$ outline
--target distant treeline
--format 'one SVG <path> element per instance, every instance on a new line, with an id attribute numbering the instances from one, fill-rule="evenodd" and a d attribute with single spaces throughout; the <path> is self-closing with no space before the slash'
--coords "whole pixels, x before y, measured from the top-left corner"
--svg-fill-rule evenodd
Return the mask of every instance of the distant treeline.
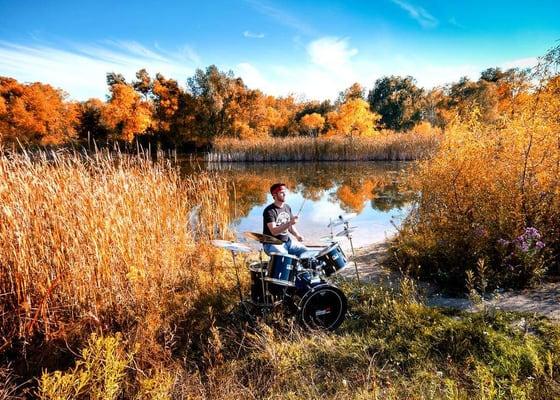
<path id="1" fill-rule="evenodd" d="M 204 70 L 198 69 L 193 76 L 188 78 L 184 88 L 175 80 L 166 78 L 158 73 L 152 77 L 144 68 L 137 72 L 135 80 L 128 82 L 118 72 L 106 74 L 109 93 L 107 100 L 92 99 L 82 102 L 70 102 L 63 91 L 42 83 L 21 83 L 12 78 L 0 77 L 0 143 L 14 143 L 46 145 L 94 141 L 100 145 L 116 141 L 131 142 L 136 139 L 141 143 L 157 143 L 163 147 L 185 150 L 211 146 L 216 138 L 234 138 L 250 141 L 272 137 L 317 136 L 374 136 L 380 133 L 408 132 L 422 123 L 427 129 L 444 129 L 452 120 L 469 115 L 476 109 L 479 120 L 486 124 L 500 124 L 504 119 L 511 118 L 538 92 L 535 88 L 534 70 L 515 68 L 511 69 L 489 68 L 482 72 L 479 79 L 474 81 L 465 77 L 454 83 L 429 90 L 419 89 L 413 77 L 388 76 L 378 79 L 369 91 L 356 83 L 340 93 L 336 101 L 299 101 L 293 96 L 275 97 L 247 87 L 242 79 L 211 65 Z M 557 73 L 546 83 L 553 86 L 558 83 Z"/>

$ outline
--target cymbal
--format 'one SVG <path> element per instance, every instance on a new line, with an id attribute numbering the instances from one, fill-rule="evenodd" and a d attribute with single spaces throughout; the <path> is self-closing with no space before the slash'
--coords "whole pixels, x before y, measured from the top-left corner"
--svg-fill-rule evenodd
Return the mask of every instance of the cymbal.
<path id="1" fill-rule="evenodd" d="M 333 235 L 326 235 L 328 236 L 323 236 L 318 240 L 325 242 L 333 242 L 337 240 L 339 240 Z"/>
<path id="2" fill-rule="evenodd" d="M 272 236 L 267 235 L 255 232 L 244 232 L 245 237 L 252 239 L 264 244 L 264 243 L 271 244 L 281 244 L 284 243 L 280 240 Z"/>
<path id="3" fill-rule="evenodd" d="M 222 248 L 226 248 L 228 246 L 233 242 L 226 240 L 211 240 L 211 242 L 214 246 Z"/>
<path id="4" fill-rule="evenodd" d="M 212 240 L 211 243 L 215 246 L 217 247 L 226 249 L 230 251 L 236 252 L 247 253 L 251 251 L 251 248 L 243 244 L 224 240 Z"/>
<path id="5" fill-rule="evenodd" d="M 340 237 L 349 235 L 357 230 L 357 227 L 351 227 L 347 229 L 344 229 L 336 234 L 336 236 Z"/>
<path id="6" fill-rule="evenodd" d="M 340 215 L 335 219 L 331 220 L 331 222 L 326 226 L 331 227 L 339 226 L 348 222 L 352 219 L 356 217 L 358 215 L 355 213 L 350 213 L 346 214 Z"/>

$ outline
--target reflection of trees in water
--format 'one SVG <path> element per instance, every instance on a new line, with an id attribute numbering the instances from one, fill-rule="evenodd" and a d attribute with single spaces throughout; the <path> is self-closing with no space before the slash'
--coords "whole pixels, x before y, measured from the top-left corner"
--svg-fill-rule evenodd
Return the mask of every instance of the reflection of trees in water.
<path id="1" fill-rule="evenodd" d="M 402 209 L 407 203 L 412 202 L 413 193 L 404 189 L 397 181 L 394 181 L 389 184 L 375 190 L 373 198 L 371 200 L 371 207 L 382 212 L 386 212 L 394 208 Z"/>
<path id="2" fill-rule="evenodd" d="M 348 212 L 362 212 L 365 204 L 369 199 L 372 208 L 386 211 L 396 207 L 402 207 L 410 198 L 399 191 L 401 174 L 407 167 L 407 163 L 276 163 L 256 164 L 242 163 L 214 165 L 208 167 L 227 177 L 235 188 L 230 194 L 236 205 L 235 217 L 247 216 L 254 206 L 265 205 L 269 188 L 275 182 L 285 182 L 291 191 L 301 193 L 304 198 L 317 202 L 326 192 L 333 191 L 329 197 L 329 201 L 340 204 L 341 208 Z"/>

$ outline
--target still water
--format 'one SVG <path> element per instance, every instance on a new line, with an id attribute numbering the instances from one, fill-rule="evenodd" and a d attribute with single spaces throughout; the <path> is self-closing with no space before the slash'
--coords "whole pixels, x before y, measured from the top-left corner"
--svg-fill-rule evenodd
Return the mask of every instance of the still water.
<path id="1" fill-rule="evenodd" d="M 396 229 L 410 210 L 411 193 L 404 190 L 402 181 L 411 165 L 407 163 L 383 162 L 323 162 L 321 163 L 236 163 L 216 165 L 212 164 L 207 165 L 208 170 L 217 170 L 235 184 L 234 199 L 234 227 L 238 241 L 250 244 L 257 248 L 258 244 L 247 240 L 242 233 L 249 231 L 262 233 L 262 213 L 265 207 L 273 201 L 269 191 L 270 185 L 276 182 L 284 182 L 289 188 L 287 201 L 295 215 L 301 209 L 299 222 L 296 226 L 298 230 L 305 238 L 304 242 L 316 244 L 325 243 L 321 238 L 332 233 L 328 226 L 331 219 L 350 213 L 357 214 L 350 222 L 350 226 L 355 228 L 352 237 L 354 248 L 365 246 L 382 241 L 396 233 Z M 340 237 L 339 242 L 343 248 L 348 249 L 350 245 L 348 239 Z M 340 225 L 332 229 L 335 235 L 343 229 Z"/>

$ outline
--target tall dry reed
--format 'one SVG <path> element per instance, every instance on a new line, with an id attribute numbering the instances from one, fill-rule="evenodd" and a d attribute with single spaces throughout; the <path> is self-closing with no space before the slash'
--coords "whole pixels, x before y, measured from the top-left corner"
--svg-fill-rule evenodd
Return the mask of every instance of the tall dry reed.
<path id="1" fill-rule="evenodd" d="M 355 137 L 342 138 L 338 137 L 320 138 L 299 137 L 291 138 L 269 138 L 265 140 L 251 141 L 232 139 L 223 139 L 215 142 L 213 151 L 206 156 L 206 160 L 210 162 L 277 161 L 405 161 L 426 158 L 436 150 L 440 138 L 438 134 L 409 133 L 407 134 L 384 134 L 370 138 Z"/>
<path id="2" fill-rule="evenodd" d="M 0 156 L 0 332 L 6 348 L 13 339 L 32 337 L 37 334 L 49 338 L 66 335 L 69 331 L 110 330 L 113 325 L 125 329 L 138 327 L 146 337 L 152 337 L 164 331 L 174 312 L 186 313 L 200 293 L 213 281 L 221 279 L 214 266 L 219 264 L 220 254 L 206 244 L 216 230 L 227 233 L 228 201 L 225 182 L 212 175 L 201 174 L 184 180 L 176 170 L 166 163 L 154 163 L 145 157 L 100 153 L 89 156 L 76 154 L 43 152 L 36 155 L 5 153 Z M 196 207 L 199 213 L 190 213 Z"/>

